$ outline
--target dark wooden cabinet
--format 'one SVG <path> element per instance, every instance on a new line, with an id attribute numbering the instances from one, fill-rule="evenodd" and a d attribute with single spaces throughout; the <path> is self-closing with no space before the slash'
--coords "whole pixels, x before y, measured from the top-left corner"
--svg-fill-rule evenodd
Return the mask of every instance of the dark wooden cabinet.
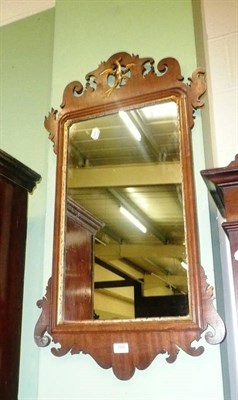
<path id="1" fill-rule="evenodd" d="M 238 155 L 236 155 L 235 160 L 230 163 L 227 167 L 210 169 L 202 171 L 200 171 L 212 196 L 221 214 L 226 220 L 222 225 L 222 226 L 228 237 L 230 244 L 232 269 L 233 273 L 234 289 L 236 305 L 237 321 L 238 319 Z"/>
<path id="2" fill-rule="evenodd" d="M 28 193 L 32 191 L 40 177 L 39 175 L 0 149 L 0 396 L 1 400 L 17 400 L 18 385 L 21 329 L 22 307 L 25 255 L 26 230 L 27 220 L 27 207 Z"/>

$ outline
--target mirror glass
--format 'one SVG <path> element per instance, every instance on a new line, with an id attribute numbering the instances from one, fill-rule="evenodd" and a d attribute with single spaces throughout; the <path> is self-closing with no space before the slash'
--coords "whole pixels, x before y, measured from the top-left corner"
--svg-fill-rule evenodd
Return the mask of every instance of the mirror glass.
<path id="1" fill-rule="evenodd" d="M 185 241 L 183 205 L 182 176 L 180 158 L 180 134 L 177 102 L 169 99 L 160 103 L 97 118 L 73 123 L 69 129 L 67 175 L 67 197 L 82 207 L 87 213 L 101 222 L 100 228 L 95 235 L 94 256 L 94 271 L 86 271 L 88 267 L 80 267 L 79 259 L 70 265 L 66 266 L 65 293 L 67 292 L 67 280 L 70 275 L 78 276 L 78 289 L 79 293 L 82 274 L 88 273 L 88 285 L 84 285 L 83 301 L 88 297 L 88 305 L 93 308 L 93 319 L 126 319 L 177 316 L 183 316 L 189 314 L 186 245 Z M 72 230 L 67 229 L 66 241 L 72 249 Z M 77 318 L 81 320 L 89 318 L 79 314 Z"/>

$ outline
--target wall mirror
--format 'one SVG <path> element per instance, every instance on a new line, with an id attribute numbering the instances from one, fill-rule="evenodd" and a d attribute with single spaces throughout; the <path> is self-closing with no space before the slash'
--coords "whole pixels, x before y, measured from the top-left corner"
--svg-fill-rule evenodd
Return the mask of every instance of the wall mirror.
<path id="1" fill-rule="evenodd" d="M 178 61 L 172 58 L 163 59 L 155 66 L 153 58 L 143 58 L 123 52 L 114 55 L 86 76 L 86 86 L 75 80 L 65 87 L 60 113 L 53 108 L 44 122 L 53 142 L 57 160 L 53 261 L 52 272 L 45 295 L 38 303 L 42 311 L 35 328 L 35 342 L 43 348 L 52 342 L 56 344 L 50 349 L 54 355 L 61 356 L 69 352 L 76 354 L 81 352 L 90 354 L 102 368 L 111 368 L 119 379 L 130 379 L 136 368 L 145 369 L 159 353 L 167 353 L 167 362 L 174 362 L 180 349 L 195 357 L 204 351 L 203 346 L 193 347 L 191 343 L 199 339 L 204 331 L 207 342 L 214 344 L 219 343 L 224 339 L 225 328 L 213 305 L 213 289 L 208 285 L 204 271 L 199 262 L 198 241 L 193 176 L 191 138 L 195 110 L 203 105 L 200 98 L 206 89 L 203 68 L 198 68 L 184 84 Z"/>

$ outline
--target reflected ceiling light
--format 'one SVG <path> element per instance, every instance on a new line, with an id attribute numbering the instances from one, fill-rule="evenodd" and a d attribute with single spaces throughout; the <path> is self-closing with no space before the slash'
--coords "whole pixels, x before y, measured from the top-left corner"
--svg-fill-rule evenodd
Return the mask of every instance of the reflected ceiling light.
<path id="1" fill-rule="evenodd" d="M 119 115 L 125 124 L 137 141 L 140 141 L 141 139 L 141 135 L 138 129 L 134 123 L 132 121 L 126 112 L 122 111 L 119 111 Z"/>
<path id="2" fill-rule="evenodd" d="M 153 120 L 169 118 L 176 118 L 177 116 L 177 104 L 173 101 L 169 101 L 171 102 L 167 102 L 151 106 L 146 107 L 141 110 L 143 114 L 147 120 Z"/>
<path id="3" fill-rule="evenodd" d="M 147 231 L 147 228 L 136 218 L 127 210 L 122 206 L 120 208 L 120 212 L 132 223 L 139 229 L 144 233 L 148 232 Z"/>
<path id="4" fill-rule="evenodd" d="M 91 133 L 90 137 L 94 140 L 98 140 L 100 133 L 100 129 L 98 127 L 94 127 L 91 132 Z"/>
<path id="5" fill-rule="evenodd" d="M 182 260 L 181 265 L 187 272 L 188 270 L 188 266 L 186 262 L 184 260 L 183 262 Z"/>

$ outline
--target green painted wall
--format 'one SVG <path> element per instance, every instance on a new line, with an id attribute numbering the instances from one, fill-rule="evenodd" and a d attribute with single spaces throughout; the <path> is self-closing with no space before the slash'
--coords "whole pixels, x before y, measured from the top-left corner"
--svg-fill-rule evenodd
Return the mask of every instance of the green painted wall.
<path id="1" fill-rule="evenodd" d="M 144 56 L 152 56 L 156 62 L 167 56 L 172 56 L 178 59 L 182 68 L 183 75 L 187 78 L 197 66 L 192 9 L 190 0 L 110 0 L 80 0 L 76 1 L 56 0 L 55 20 L 53 22 L 53 12 L 44 13 L 4 28 L 6 53 L 8 58 L 5 63 L 4 93 L 8 103 L 4 105 L 4 116 L 6 120 L 1 138 L 3 143 L 2 147 L 42 174 L 43 180 L 30 202 L 29 235 L 28 239 L 25 289 L 21 371 L 19 400 L 77 400 L 152 400 L 156 399 L 171 400 L 175 398 L 179 400 L 223 400 L 222 382 L 219 346 L 208 346 L 203 338 L 199 344 L 206 347 L 204 355 L 194 359 L 181 351 L 175 364 L 170 365 L 165 361 L 166 355 L 161 355 L 156 358 L 149 368 L 144 371 L 137 371 L 130 381 L 122 382 L 115 378 L 111 370 L 102 370 L 89 355 L 67 355 L 61 358 L 52 357 L 49 348 L 39 350 L 35 345 L 32 338 L 34 326 L 39 313 L 34 303 L 45 293 L 45 287 L 51 271 L 55 157 L 43 129 L 43 117 L 49 111 L 51 106 L 58 109 L 61 102 L 63 89 L 67 83 L 73 80 L 80 80 L 83 84 L 86 73 L 96 68 L 102 62 L 118 51 L 126 51 Z M 205 267 L 210 283 L 213 283 L 213 265 L 206 191 L 198 172 L 204 167 L 202 132 L 200 112 L 196 114 L 196 127 L 193 131 L 193 141 L 195 152 L 195 163 L 196 186 L 198 193 L 198 212 L 201 240 L 202 263 Z M 9 67 L 18 60 L 19 72 L 10 74 Z M 19 115 L 21 123 L 11 116 Z M 14 141 L 9 136 L 9 131 L 13 131 Z M 55 22 L 54 43 L 52 30 Z"/>
<path id="2" fill-rule="evenodd" d="M 191 3 L 190 0 L 115 0 L 111 1 L 105 0 L 87 0 L 71 1 L 61 0 L 56 2 L 56 27 L 54 59 L 53 99 L 57 104 L 62 94 L 62 90 L 69 81 L 76 78 L 84 80 L 86 73 L 98 66 L 100 62 L 106 59 L 112 54 L 119 51 L 126 51 L 144 56 L 152 56 L 157 60 L 166 56 L 172 56 L 180 60 L 184 73 L 190 74 L 196 64 L 196 60 Z"/>
<path id="3" fill-rule="evenodd" d="M 39 349 L 35 346 L 33 338 L 34 326 L 39 314 L 35 303 L 42 295 L 42 287 L 43 271 L 47 178 L 48 165 L 47 158 L 49 143 L 43 125 L 44 116 L 48 113 L 50 106 L 54 21 L 54 9 L 12 24 L 7 25 L 1 28 L 0 47 L 1 86 L 0 148 L 30 167 L 42 176 L 42 180 L 33 194 L 29 196 L 27 244 L 24 289 L 21 359 L 20 388 L 20 399 L 37 400 L 39 373 Z"/>

